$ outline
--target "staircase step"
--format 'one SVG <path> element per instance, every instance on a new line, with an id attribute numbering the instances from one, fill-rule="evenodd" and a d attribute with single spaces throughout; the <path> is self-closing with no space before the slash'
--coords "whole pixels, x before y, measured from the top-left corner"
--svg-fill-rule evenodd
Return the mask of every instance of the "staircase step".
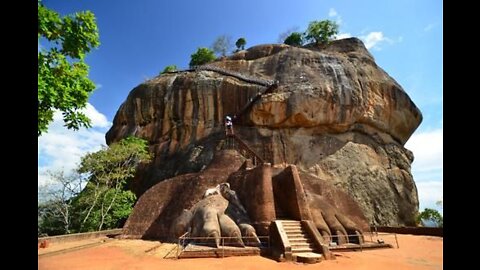
<path id="1" fill-rule="evenodd" d="M 286 235 L 295 234 L 304 234 L 304 231 L 300 229 L 294 229 L 284 228 L 284 231 L 288 234 Z"/>
<path id="2" fill-rule="evenodd" d="M 288 238 L 290 239 L 291 238 L 309 238 L 309 236 L 303 233 L 286 233 Z"/>
<path id="3" fill-rule="evenodd" d="M 290 238 L 290 237 L 288 238 L 289 242 L 294 243 L 303 242 L 307 242 L 309 243 L 313 241 L 310 238 L 306 237 L 294 237 Z"/>
<path id="4" fill-rule="evenodd" d="M 302 228 L 299 226 L 283 226 L 284 230 L 300 230 L 301 232 Z"/>
<path id="5" fill-rule="evenodd" d="M 291 245 L 292 249 L 297 248 L 297 249 L 300 248 L 308 247 L 309 248 L 315 248 L 315 247 L 314 243 L 291 243 Z"/>
<path id="6" fill-rule="evenodd" d="M 303 228 L 299 226 L 283 226 L 284 229 L 289 230 L 302 230 Z"/>
<path id="7" fill-rule="evenodd" d="M 287 227 L 302 227 L 301 224 L 293 223 L 282 223 L 282 226 Z"/>
<path id="8" fill-rule="evenodd" d="M 314 252 L 315 250 L 314 248 L 306 247 L 296 248 L 292 247 L 292 253 L 296 253 L 309 252 Z"/>
<path id="9" fill-rule="evenodd" d="M 300 221 L 292 220 L 278 220 L 283 224 L 301 224 L 301 223 Z"/>
<path id="10" fill-rule="evenodd" d="M 305 242 L 298 242 L 290 243 L 292 247 L 293 246 L 313 246 L 313 247 L 315 246 L 313 242 L 307 242 L 303 241 Z"/>

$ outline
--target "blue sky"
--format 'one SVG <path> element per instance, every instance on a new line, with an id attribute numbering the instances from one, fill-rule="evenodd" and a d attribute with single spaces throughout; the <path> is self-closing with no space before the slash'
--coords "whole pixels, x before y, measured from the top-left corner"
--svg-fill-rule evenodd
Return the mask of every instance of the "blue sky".
<path id="1" fill-rule="evenodd" d="M 419 193 L 421 210 L 426 207 L 444 210 L 435 205 L 436 201 L 443 200 L 443 10 L 442 1 L 429 0 L 381 1 L 287 1 L 283 0 L 253 1 L 231 1 L 209 0 L 198 1 L 118 0 L 113 1 L 87 0 L 43 0 L 44 4 L 63 15 L 90 9 L 96 16 L 99 29 L 101 46 L 87 56 L 87 62 L 90 66 L 90 77 L 97 85 L 97 90 L 92 94 L 86 113 L 94 119 L 94 128 L 74 132 L 63 129 L 59 116 L 50 127 L 50 131 L 39 138 L 38 158 L 39 184 L 46 182 L 45 170 L 50 169 L 72 169 L 84 153 L 97 150 L 105 143 L 104 134 L 109 128 L 117 110 L 132 88 L 149 78 L 156 76 L 165 66 L 174 64 L 181 68 L 187 68 L 192 53 L 199 47 L 209 47 L 216 37 L 225 34 L 231 36 L 233 42 L 240 37 L 246 38 L 248 47 L 260 44 L 277 42 L 280 34 L 292 28 L 302 31 L 306 29 L 309 22 L 315 20 L 329 19 L 337 21 L 340 26 L 339 37 L 355 36 L 362 39 L 380 67 L 399 82 L 422 112 L 424 120 L 405 147 L 414 152 L 415 158 L 412 169 Z"/>

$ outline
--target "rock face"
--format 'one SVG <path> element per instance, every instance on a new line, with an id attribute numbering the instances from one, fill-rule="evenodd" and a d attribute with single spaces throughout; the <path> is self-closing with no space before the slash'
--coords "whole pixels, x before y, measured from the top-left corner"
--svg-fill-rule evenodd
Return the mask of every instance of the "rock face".
<path id="1" fill-rule="evenodd" d="M 384 225 L 409 225 L 414 223 L 414 216 L 418 208 L 417 190 L 410 171 L 413 154 L 403 146 L 422 120 L 421 113 L 399 84 L 378 66 L 361 41 L 355 38 L 337 40 L 323 47 L 308 46 L 301 48 L 284 45 L 259 45 L 208 65 L 221 68 L 260 79 L 276 81 L 278 86 L 273 92 L 263 95 L 244 113 L 240 115 L 241 110 L 257 94 L 265 90 L 265 86 L 241 78 L 206 70 L 195 70 L 163 74 L 134 88 L 116 114 L 112 127 L 106 135 L 107 143 L 112 143 L 132 134 L 148 140 L 155 157 L 151 165 L 141 169 L 132 186 L 138 196 L 162 180 L 182 174 L 202 171 L 210 162 L 224 137 L 223 122 L 224 115 L 238 115 L 238 120 L 234 125 L 235 133 L 265 160 L 275 165 L 295 164 L 300 171 L 315 175 L 344 190 L 357 201 L 369 221 Z"/>

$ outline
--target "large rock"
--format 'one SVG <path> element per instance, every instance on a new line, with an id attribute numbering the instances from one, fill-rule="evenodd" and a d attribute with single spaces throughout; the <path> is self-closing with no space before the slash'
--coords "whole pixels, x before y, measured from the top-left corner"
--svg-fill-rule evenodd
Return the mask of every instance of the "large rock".
<path id="1" fill-rule="evenodd" d="M 355 38 L 337 40 L 324 47 L 309 46 L 302 48 L 273 44 L 256 46 L 210 64 L 222 68 L 260 79 L 277 81 L 278 87 L 271 93 L 263 95 L 240 119 L 234 126 L 236 134 L 267 161 L 277 165 L 286 164 L 296 164 L 299 169 L 331 182 L 345 191 L 358 201 L 368 219 L 382 225 L 403 225 L 412 224 L 418 207 L 417 191 L 410 170 L 413 154 L 403 146 L 422 120 L 421 113 L 399 84 L 378 66 L 361 41 Z M 106 135 L 107 143 L 115 142 L 129 135 L 139 136 L 148 140 L 155 157 L 151 165 L 141 169 L 132 186 L 138 195 L 162 180 L 186 173 L 199 172 L 210 162 L 223 137 L 223 116 L 238 114 L 248 101 L 258 93 L 265 90 L 265 86 L 240 78 L 206 70 L 194 70 L 165 74 L 143 83 L 134 89 L 119 109 L 114 119 L 112 127 Z"/>

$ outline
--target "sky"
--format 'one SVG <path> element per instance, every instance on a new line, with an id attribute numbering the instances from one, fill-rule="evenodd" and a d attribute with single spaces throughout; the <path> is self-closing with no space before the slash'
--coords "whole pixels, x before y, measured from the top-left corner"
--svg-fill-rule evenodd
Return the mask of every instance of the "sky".
<path id="1" fill-rule="evenodd" d="M 92 119 L 93 127 L 75 132 L 64 128 L 60 115 L 56 114 L 55 121 L 49 126 L 49 132 L 38 138 L 38 167 L 39 185 L 48 181 L 47 170 L 72 170 L 85 153 L 99 150 L 105 143 L 105 134 L 111 126 L 115 113 L 133 88 L 147 79 L 155 77 L 168 65 L 177 65 L 180 69 L 187 68 L 191 54 L 201 47 L 209 47 L 219 35 L 229 35 L 234 43 L 240 36 L 247 40 L 246 48 L 264 43 L 278 43 L 279 35 L 289 30 L 304 31 L 310 21 L 328 19 L 336 21 L 340 25 L 338 39 L 352 36 L 360 38 L 374 57 L 377 64 L 401 85 L 423 114 L 423 122 L 404 146 L 414 153 L 415 159 L 412 165 L 412 172 L 419 193 L 420 209 L 433 208 L 443 213 L 443 208 L 435 203 L 443 198 L 443 1 L 433 0 L 371 1 L 265 0 L 227 1 L 217 0 L 188 1 L 128 0 L 43 0 L 46 6 L 64 15 L 86 10 L 92 11 L 96 16 L 101 45 L 87 56 L 86 61 L 90 68 L 89 76 L 98 86 L 91 96 L 85 112 Z"/>

